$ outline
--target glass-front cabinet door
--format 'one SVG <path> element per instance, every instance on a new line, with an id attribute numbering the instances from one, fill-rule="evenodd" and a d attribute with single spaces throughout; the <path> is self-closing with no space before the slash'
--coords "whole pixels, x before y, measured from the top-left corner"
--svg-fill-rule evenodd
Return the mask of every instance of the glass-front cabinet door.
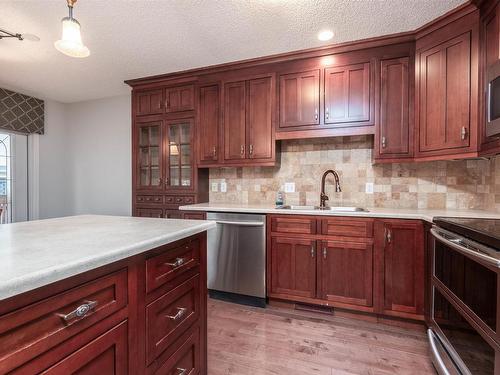
<path id="1" fill-rule="evenodd" d="M 139 189 L 162 189 L 162 121 L 150 121 L 148 122 L 141 122 L 136 124 L 136 128 L 138 133 L 138 146 L 137 165 L 137 181 Z"/>
<path id="2" fill-rule="evenodd" d="M 166 122 L 166 130 L 168 142 L 167 159 L 168 157 L 167 168 L 168 177 L 167 182 L 167 188 L 178 189 L 191 189 L 193 186 L 193 170 L 192 161 L 193 143 L 192 134 L 193 124 L 191 119 L 177 120 Z"/>

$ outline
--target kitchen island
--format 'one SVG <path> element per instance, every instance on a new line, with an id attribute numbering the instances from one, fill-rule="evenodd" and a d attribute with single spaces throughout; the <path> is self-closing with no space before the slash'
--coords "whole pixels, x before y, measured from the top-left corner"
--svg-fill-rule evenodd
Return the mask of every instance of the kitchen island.
<path id="1" fill-rule="evenodd" d="M 215 226 L 207 221 L 173 220 L 85 215 L 4 225 L 0 226 L 0 345 L 0 373 L 71 373 L 75 372 L 93 374 L 98 373 L 135 374 L 161 372 L 206 373 L 206 231 Z"/>

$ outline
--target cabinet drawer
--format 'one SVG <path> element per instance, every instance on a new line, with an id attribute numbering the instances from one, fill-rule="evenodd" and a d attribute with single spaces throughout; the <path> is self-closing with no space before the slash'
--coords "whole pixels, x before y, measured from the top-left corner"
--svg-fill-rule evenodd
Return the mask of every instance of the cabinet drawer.
<path id="1" fill-rule="evenodd" d="M 122 270 L 69 290 L 0 317 L 0 374 L 5 370 L 14 368 L 87 328 L 124 307 L 127 305 L 127 270 Z"/>
<path id="2" fill-rule="evenodd" d="M 173 205 L 177 206 L 187 204 L 191 204 L 195 202 L 194 196 L 166 196 L 165 199 L 165 203 L 169 205 Z"/>
<path id="3" fill-rule="evenodd" d="M 177 287 L 156 300 L 146 307 L 146 330 L 147 360 L 149 364 L 170 345 L 190 326 L 199 319 L 200 311 L 200 276 L 197 275 Z"/>
<path id="4" fill-rule="evenodd" d="M 202 352 L 200 330 L 199 326 L 196 325 L 183 335 L 181 339 L 179 339 L 179 345 L 171 346 L 172 350 L 168 350 L 159 358 L 157 362 L 148 368 L 147 374 L 164 375 L 178 375 L 182 374 L 189 375 L 198 375 L 203 373 L 201 357 L 201 350 Z"/>
<path id="5" fill-rule="evenodd" d="M 321 233 L 325 235 L 334 236 L 350 237 L 359 238 L 373 238 L 373 220 L 371 219 L 336 218 L 329 218 L 327 219 L 322 219 L 321 224 Z"/>
<path id="6" fill-rule="evenodd" d="M 20 367 L 13 371 L 11 375 L 36 374 L 40 373 L 54 375 L 79 374 L 127 374 L 128 360 L 128 347 L 127 320 L 100 335 L 83 346 L 81 336 L 73 338 Z"/>
<path id="7" fill-rule="evenodd" d="M 152 203 L 159 204 L 163 203 L 163 196 L 159 195 L 137 195 L 136 198 L 136 202 L 139 203 Z"/>
<path id="8" fill-rule="evenodd" d="M 315 234 L 316 234 L 316 221 L 313 217 L 301 216 L 292 216 L 271 216 L 271 228 L 272 232 L 283 233 Z"/>
<path id="9" fill-rule="evenodd" d="M 198 267 L 200 263 L 200 247 L 199 240 L 197 239 L 172 248 L 165 247 L 165 253 L 156 256 L 147 260 L 146 263 L 146 289 L 148 293 L 166 283 L 181 274 L 194 267 Z"/>

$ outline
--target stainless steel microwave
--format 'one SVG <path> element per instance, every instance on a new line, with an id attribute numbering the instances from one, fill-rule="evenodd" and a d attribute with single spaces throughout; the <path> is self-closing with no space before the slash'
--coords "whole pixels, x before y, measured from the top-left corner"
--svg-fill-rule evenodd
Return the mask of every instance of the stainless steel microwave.
<path id="1" fill-rule="evenodd" d="M 486 134 L 489 138 L 489 136 L 500 135 L 500 61 L 488 68 L 487 75 L 488 82 L 487 91 L 487 119 Z"/>

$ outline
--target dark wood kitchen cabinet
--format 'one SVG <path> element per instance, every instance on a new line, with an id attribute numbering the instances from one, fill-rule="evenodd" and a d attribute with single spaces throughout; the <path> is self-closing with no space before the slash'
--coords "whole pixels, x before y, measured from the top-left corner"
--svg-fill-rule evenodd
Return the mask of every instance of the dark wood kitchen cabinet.
<path id="1" fill-rule="evenodd" d="M 186 85 L 184 86 L 170 87 L 165 89 L 165 109 L 167 113 L 174 112 L 178 112 L 194 110 L 194 85 Z"/>
<path id="2" fill-rule="evenodd" d="M 406 317 L 423 317 L 424 309 L 424 229 L 422 221 L 410 220 L 397 220 L 378 220 L 375 225 L 377 251 L 379 258 L 377 262 L 377 268 L 381 274 L 379 289 L 380 297 L 378 311 L 383 314 Z"/>
<path id="3" fill-rule="evenodd" d="M 266 76 L 235 82 L 225 82 L 224 87 L 224 109 L 223 113 L 224 131 L 224 165 L 275 165 L 275 142 L 273 121 L 274 111 L 274 101 L 273 96 L 274 76 Z"/>
<path id="4" fill-rule="evenodd" d="M 160 246 L 137 255 L 4 300 L 0 306 L 0 374 L 134 374 L 170 373 L 180 374 L 184 368 L 192 374 L 207 375 L 206 320 L 207 310 L 206 259 L 206 233 L 202 233 Z M 179 265 L 173 264 L 180 256 L 186 261 Z"/>
<path id="5" fill-rule="evenodd" d="M 320 70 L 307 71 L 280 75 L 279 80 L 279 125 L 278 130 L 300 127 L 308 127 L 320 125 L 320 115 L 319 111 L 320 105 Z"/>
<path id="6" fill-rule="evenodd" d="M 340 240 L 324 240 L 320 242 L 320 249 L 318 261 L 318 297 L 329 302 L 336 302 L 349 305 L 356 305 L 369 307 L 373 306 L 373 244 L 368 242 L 360 242 Z"/>
<path id="7" fill-rule="evenodd" d="M 136 115 L 145 115 L 160 114 L 164 111 L 163 94 L 163 90 L 159 89 L 151 90 L 141 91 L 137 92 L 134 98 L 135 105 L 136 109 L 135 111 Z"/>
<path id="8" fill-rule="evenodd" d="M 270 249 L 271 273 L 271 282 L 270 289 L 273 294 L 285 296 L 295 296 L 312 298 L 316 298 L 316 242 L 311 239 L 304 239 L 292 237 L 272 237 Z"/>
<path id="9" fill-rule="evenodd" d="M 217 164 L 219 160 L 222 151 L 220 145 L 220 118 L 221 114 L 220 107 L 220 84 L 208 84 L 199 87 L 198 120 L 197 128 L 198 132 L 198 162 L 200 166 Z"/>
<path id="10" fill-rule="evenodd" d="M 342 127 L 347 127 L 373 125 L 373 113 L 371 113 L 371 66 L 369 61 L 365 63 L 355 64 L 344 66 L 337 66 L 325 69 L 324 90 L 324 124 L 333 124 Z"/>
<path id="11" fill-rule="evenodd" d="M 410 72 L 414 70 L 414 64 L 410 61 L 410 57 L 403 57 L 394 59 L 382 60 L 380 64 L 380 100 L 379 121 L 378 130 L 375 136 L 375 160 L 392 159 L 401 159 L 413 157 L 413 120 L 411 108 L 413 94 L 410 90 L 412 87 L 413 77 Z"/>
<path id="12" fill-rule="evenodd" d="M 417 88 L 416 107 L 418 140 L 417 155 L 419 159 L 448 155 L 466 157 L 468 153 L 475 153 L 479 150 L 477 146 L 478 114 L 478 31 L 479 12 L 475 11 L 445 26 L 417 39 Z"/>

